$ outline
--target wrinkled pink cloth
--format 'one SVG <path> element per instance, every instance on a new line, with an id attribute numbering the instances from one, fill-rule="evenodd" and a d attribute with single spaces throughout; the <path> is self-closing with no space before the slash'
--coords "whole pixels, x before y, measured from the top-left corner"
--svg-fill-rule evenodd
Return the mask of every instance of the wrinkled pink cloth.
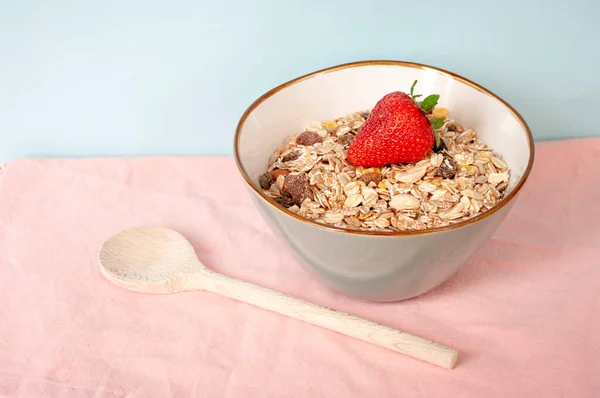
<path id="1" fill-rule="evenodd" d="M 257 212 L 231 158 L 46 159 L 10 161 L 0 177 L 0 397 L 526 397 L 600 397 L 600 189 L 599 180 L 600 138 L 540 143 L 532 177 L 500 230 L 458 274 L 439 288 L 414 300 L 385 304 L 361 302 L 330 292 L 309 276 L 270 230 Z M 398 328 L 456 347 L 461 355 L 455 370 L 447 370 L 308 324 L 209 293 L 197 292 L 158 296 L 133 293 L 112 285 L 101 276 L 96 259 L 99 246 L 111 233 L 140 224 L 160 224 L 177 229 L 188 237 L 205 263 L 217 271 Z"/>

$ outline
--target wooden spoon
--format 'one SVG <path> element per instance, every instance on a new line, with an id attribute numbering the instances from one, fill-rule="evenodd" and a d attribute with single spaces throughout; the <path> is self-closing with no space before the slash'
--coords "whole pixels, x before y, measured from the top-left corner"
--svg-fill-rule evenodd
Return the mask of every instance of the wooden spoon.
<path id="1" fill-rule="evenodd" d="M 219 294 L 315 325 L 323 327 L 451 370 L 456 363 L 458 354 L 456 350 L 414 335 L 341 312 L 323 307 L 271 290 L 223 275 L 210 270 L 198 259 L 192 246 L 180 233 L 163 227 L 153 226 L 141 226 L 123 231 L 109 238 L 100 249 L 99 256 L 100 270 L 106 278 L 119 286 L 133 291 L 158 294 L 165 294 L 195 290 L 204 290 Z"/>

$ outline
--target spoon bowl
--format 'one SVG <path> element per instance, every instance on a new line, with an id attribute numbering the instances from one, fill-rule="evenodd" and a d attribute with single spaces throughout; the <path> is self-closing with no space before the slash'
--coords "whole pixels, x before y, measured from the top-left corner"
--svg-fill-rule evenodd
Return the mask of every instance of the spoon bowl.
<path id="1" fill-rule="evenodd" d="M 167 228 L 156 226 L 140 226 L 119 232 L 106 240 L 100 249 L 99 256 L 100 269 L 104 276 L 112 282 L 126 289 L 141 292 L 157 294 L 168 294 L 183 291 L 186 286 L 190 289 L 192 282 L 198 282 L 197 274 L 208 270 L 197 257 L 193 247 L 185 237 L 178 232 Z"/>
<path id="2" fill-rule="evenodd" d="M 449 369 L 454 368 L 459 353 L 454 349 L 414 335 L 338 311 L 323 307 L 265 288 L 219 274 L 205 267 L 197 257 L 192 246 L 183 235 L 170 229 L 158 226 L 141 226 L 122 231 L 107 239 L 100 249 L 99 262 L 102 274 L 110 281 L 117 285 L 132 291 L 156 294 L 166 294 L 192 290 L 204 290 L 212 292 L 318 326 L 326 328 Z"/>

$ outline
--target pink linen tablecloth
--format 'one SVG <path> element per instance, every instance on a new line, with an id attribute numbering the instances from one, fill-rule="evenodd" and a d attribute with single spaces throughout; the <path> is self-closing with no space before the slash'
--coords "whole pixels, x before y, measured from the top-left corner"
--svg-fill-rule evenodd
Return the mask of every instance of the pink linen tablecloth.
<path id="1" fill-rule="evenodd" d="M 46 159 L 9 161 L 0 174 L 0 397 L 502 397 L 599 397 L 600 389 L 600 138 L 538 143 L 537 160 L 529 183 L 499 231 L 456 276 L 436 290 L 413 300 L 387 304 L 360 302 L 328 291 L 306 273 L 259 216 L 231 158 Z M 456 347 L 461 355 L 455 370 L 445 370 L 372 345 L 210 293 L 192 292 L 167 296 L 136 294 L 110 284 L 100 274 L 96 258 L 101 241 L 118 230 L 141 224 L 162 224 L 187 234 L 202 260 L 217 271 L 398 328 Z"/>

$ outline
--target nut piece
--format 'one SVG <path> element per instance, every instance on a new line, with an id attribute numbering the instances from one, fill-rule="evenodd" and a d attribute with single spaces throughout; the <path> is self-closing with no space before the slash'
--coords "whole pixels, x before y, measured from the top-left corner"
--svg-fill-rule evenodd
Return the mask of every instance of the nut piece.
<path id="1" fill-rule="evenodd" d="M 380 173 L 373 172 L 369 172 L 360 176 L 357 181 L 361 181 L 368 185 L 372 182 L 376 183 L 374 184 L 379 184 L 380 181 L 381 183 L 382 177 Z"/>
<path id="2" fill-rule="evenodd" d="M 265 190 L 270 188 L 274 181 L 273 177 L 272 177 L 271 173 L 267 172 L 266 172 L 259 177 L 259 183 L 261 187 L 261 188 Z"/>
<path id="3" fill-rule="evenodd" d="M 420 208 L 420 202 L 417 198 L 412 195 L 408 194 L 400 194 L 394 196 L 389 203 L 390 207 L 396 210 L 412 210 Z"/>
<path id="4" fill-rule="evenodd" d="M 435 176 L 450 179 L 455 177 L 456 173 L 456 164 L 453 159 L 448 156 L 444 156 L 444 158 L 440 166 L 436 172 Z"/>
<path id="5" fill-rule="evenodd" d="M 278 177 L 282 175 L 284 175 L 284 176 L 290 173 L 290 171 L 285 169 L 276 169 L 272 171 L 270 173 L 273 179 L 273 180 L 277 180 Z"/>
<path id="6" fill-rule="evenodd" d="M 286 196 L 290 196 L 296 205 L 300 206 L 304 200 L 310 196 L 311 192 L 308 176 L 304 174 L 289 174 L 285 176 L 283 188 L 283 192 Z"/>
<path id="7" fill-rule="evenodd" d="M 296 139 L 296 144 L 306 146 L 311 146 L 315 144 L 316 143 L 322 143 L 323 139 L 317 134 L 319 133 L 309 131 L 305 131 L 299 135 Z"/>

